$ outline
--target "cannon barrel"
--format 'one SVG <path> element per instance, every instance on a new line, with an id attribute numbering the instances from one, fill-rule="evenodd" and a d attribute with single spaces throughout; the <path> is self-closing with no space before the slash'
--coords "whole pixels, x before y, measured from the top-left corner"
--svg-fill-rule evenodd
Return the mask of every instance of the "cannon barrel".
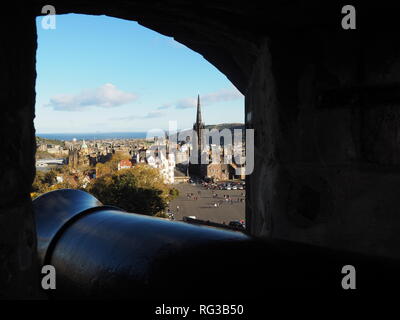
<path id="1" fill-rule="evenodd" d="M 221 277 L 221 273 L 229 274 L 227 270 L 217 270 L 214 262 L 205 257 L 214 255 L 218 257 L 235 242 L 247 242 L 250 238 L 242 233 L 222 230 L 214 228 L 194 226 L 183 222 L 174 222 L 158 218 L 126 212 L 116 207 L 104 206 L 93 196 L 83 191 L 66 189 L 45 193 L 33 201 L 37 232 L 39 261 L 41 265 L 54 265 L 57 275 L 57 288 L 55 292 L 57 297 L 151 297 L 164 291 L 174 292 L 179 295 L 195 283 L 199 287 L 199 274 L 206 275 L 208 279 Z M 233 263 L 226 268 L 235 268 Z M 201 248 L 207 248 L 206 252 Z"/>
<path id="2" fill-rule="evenodd" d="M 341 271 L 344 265 L 353 265 L 357 268 L 358 289 L 375 290 L 385 288 L 389 285 L 395 288 L 399 285 L 399 262 L 385 259 L 280 240 L 256 240 L 242 233 L 201 226 L 130 213 L 111 206 L 104 206 L 93 196 L 83 191 L 64 189 L 44 194 L 33 201 L 33 206 L 37 231 L 38 257 L 41 265 L 53 265 L 56 270 L 56 290 L 50 290 L 51 298 L 123 298 L 146 299 L 201 299 L 208 298 L 241 299 L 260 298 L 258 288 L 288 289 L 313 289 L 344 292 L 341 286 L 343 275 Z"/>

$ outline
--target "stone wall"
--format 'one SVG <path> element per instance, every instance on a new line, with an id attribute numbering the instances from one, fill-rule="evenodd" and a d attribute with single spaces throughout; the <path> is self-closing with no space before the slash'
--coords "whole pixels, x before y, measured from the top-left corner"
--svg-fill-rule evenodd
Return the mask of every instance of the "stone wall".
<path id="1" fill-rule="evenodd" d="M 36 260 L 36 235 L 31 210 L 30 188 L 35 174 L 34 160 L 35 144 L 33 121 L 34 115 L 35 87 L 36 71 L 35 72 L 36 32 L 35 22 L 31 12 L 19 7 L 12 7 L 9 12 L 13 12 L 9 18 L 1 19 L 0 74 L 0 104 L 1 108 L 0 143 L 2 150 L 0 162 L 0 298 L 32 298 L 37 297 L 38 277 L 38 270 Z"/>
<path id="2" fill-rule="evenodd" d="M 246 96 L 247 127 L 255 129 L 255 172 L 248 177 L 249 193 L 246 215 L 250 232 L 257 236 L 266 236 L 310 243 L 322 246 L 399 258 L 400 236 L 398 232 L 400 199 L 399 195 L 400 177 L 399 157 L 400 147 L 400 114 L 398 96 L 400 46 L 389 40 L 395 35 L 381 30 L 369 31 L 367 38 L 362 32 L 347 33 L 343 30 L 306 30 L 275 35 L 266 38 L 255 68 Z"/>

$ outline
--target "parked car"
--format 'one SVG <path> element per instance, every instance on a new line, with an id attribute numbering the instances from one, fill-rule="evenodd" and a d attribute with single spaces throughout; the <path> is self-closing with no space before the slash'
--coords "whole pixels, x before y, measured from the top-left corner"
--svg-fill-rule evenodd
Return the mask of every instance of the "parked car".
<path id="1" fill-rule="evenodd" d="M 191 219 L 196 219 L 196 216 L 184 216 L 183 219 L 183 221 L 187 221 Z"/>
<path id="2" fill-rule="evenodd" d="M 245 230 L 245 226 L 243 222 L 236 220 L 235 221 L 231 221 L 229 222 L 229 226 L 242 230 Z"/>

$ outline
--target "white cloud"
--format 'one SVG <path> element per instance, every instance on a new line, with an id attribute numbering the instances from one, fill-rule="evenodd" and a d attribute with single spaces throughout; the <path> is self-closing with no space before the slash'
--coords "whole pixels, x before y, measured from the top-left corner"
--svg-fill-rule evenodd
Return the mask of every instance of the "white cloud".
<path id="1" fill-rule="evenodd" d="M 158 118 L 164 115 L 162 112 L 158 111 L 153 111 L 149 112 L 145 115 L 140 118 L 147 119 Z"/>
<path id="2" fill-rule="evenodd" d="M 221 102 L 227 101 L 231 101 L 242 98 L 244 96 L 235 88 L 226 88 L 228 89 L 223 89 L 210 93 L 205 94 L 200 96 L 201 104 L 204 105 Z M 182 109 L 193 108 L 197 106 L 197 97 L 195 98 L 186 98 L 178 100 L 174 104 L 177 109 Z"/>
<path id="3" fill-rule="evenodd" d="M 235 100 L 243 97 L 243 95 L 235 88 L 231 88 L 233 89 L 224 89 L 214 92 L 206 94 L 203 96 L 201 96 L 201 101 L 208 103 L 218 102 Z"/>
<path id="4" fill-rule="evenodd" d="M 88 89 L 74 95 L 65 94 L 56 96 L 50 99 L 49 103 L 44 106 L 51 107 L 55 110 L 60 111 L 79 111 L 92 106 L 94 107 L 109 108 L 120 106 L 133 101 L 138 98 L 135 94 L 119 90 L 116 86 L 110 83 L 107 83 L 95 89 Z"/>
<path id="5" fill-rule="evenodd" d="M 124 117 L 112 118 L 110 120 L 126 121 L 130 120 L 141 119 L 151 119 L 158 118 L 164 116 L 164 113 L 160 111 L 151 111 L 143 115 L 133 115 Z"/>
<path id="6" fill-rule="evenodd" d="M 163 105 L 158 107 L 157 110 L 162 110 L 170 108 L 172 106 L 169 104 L 165 104 Z"/>
<path id="7" fill-rule="evenodd" d="M 184 109 L 196 107 L 197 103 L 197 99 L 195 98 L 185 98 L 180 100 L 179 100 L 175 103 L 176 109 Z"/>

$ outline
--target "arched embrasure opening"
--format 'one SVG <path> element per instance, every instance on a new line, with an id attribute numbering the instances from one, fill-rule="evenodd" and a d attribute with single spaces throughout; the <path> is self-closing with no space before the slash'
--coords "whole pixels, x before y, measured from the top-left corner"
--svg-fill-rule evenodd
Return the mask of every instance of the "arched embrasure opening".
<path id="1" fill-rule="evenodd" d="M 84 190 L 96 196 L 103 204 L 117 206 L 131 212 L 237 230 L 245 230 L 245 175 L 239 171 L 242 163 L 236 163 L 235 150 L 245 149 L 244 128 L 244 97 L 223 74 L 197 53 L 170 38 L 143 27 L 132 21 L 103 16 L 67 14 L 54 16 L 55 29 L 47 28 L 43 17 L 37 17 L 38 48 L 37 52 L 36 111 L 35 125 L 37 146 L 36 157 L 36 175 L 33 186 L 33 198 L 50 191 L 67 188 Z M 191 157 L 195 151 L 194 141 L 187 140 L 194 130 L 200 137 L 213 129 L 217 136 L 199 140 L 199 151 L 208 160 L 203 163 L 195 163 Z"/>

